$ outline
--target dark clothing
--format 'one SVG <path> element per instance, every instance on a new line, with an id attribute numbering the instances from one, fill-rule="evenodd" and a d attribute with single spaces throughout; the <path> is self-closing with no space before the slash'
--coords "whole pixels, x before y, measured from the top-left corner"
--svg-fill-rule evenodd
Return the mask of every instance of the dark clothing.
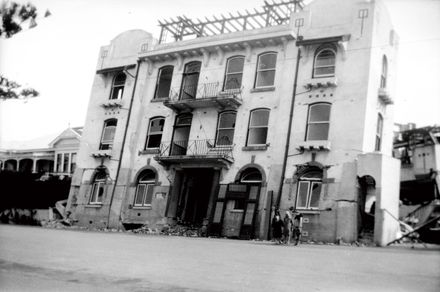
<path id="1" fill-rule="evenodd" d="M 274 217 L 272 221 L 272 230 L 273 238 L 276 239 L 281 239 L 282 235 L 284 224 L 280 217 L 278 221 L 275 217 Z"/>

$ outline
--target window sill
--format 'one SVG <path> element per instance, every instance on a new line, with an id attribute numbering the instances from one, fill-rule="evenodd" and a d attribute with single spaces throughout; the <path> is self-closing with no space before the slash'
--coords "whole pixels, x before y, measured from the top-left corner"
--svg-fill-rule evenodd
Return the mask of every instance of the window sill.
<path id="1" fill-rule="evenodd" d="M 138 153 L 138 155 L 153 154 L 158 154 L 160 152 L 159 148 L 152 148 L 148 149 L 140 150 Z"/>
<path id="2" fill-rule="evenodd" d="M 320 210 L 310 209 L 301 209 L 297 208 L 296 211 L 302 214 L 309 214 L 313 215 L 314 214 L 320 214 Z"/>
<path id="3" fill-rule="evenodd" d="M 104 158 L 109 157 L 110 159 L 111 155 L 111 150 L 97 150 L 99 151 L 92 152 L 91 155 L 92 157 L 97 158 Z"/>
<path id="4" fill-rule="evenodd" d="M 336 87 L 338 83 L 337 77 L 331 76 L 326 77 L 322 76 L 324 77 L 315 77 L 306 81 L 304 87 L 309 90 L 315 89 L 322 88 Z"/>
<path id="5" fill-rule="evenodd" d="M 108 100 L 108 101 L 100 105 L 103 107 L 107 109 L 108 108 L 122 108 L 122 100 L 118 99 L 111 99 L 113 100 Z"/>
<path id="6" fill-rule="evenodd" d="M 275 86 L 271 86 L 267 87 L 260 87 L 254 88 L 250 90 L 251 93 L 260 92 L 275 91 Z"/>
<path id="7" fill-rule="evenodd" d="M 311 141 L 305 141 L 297 144 L 299 145 L 296 148 L 301 151 L 329 151 L 331 148 L 331 142 L 327 140 L 315 140 Z"/>
<path id="8" fill-rule="evenodd" d="M 133 206 L 132 209 L 135 210 L 151 210 L 152 208 L 152 206 L 151 205 L 148 205 L 144 206 Z"/>
<path id="9" fill-rule="evenodd" d="M 162 98 L 153 98 L 150 102 L 154 103 L 158 102 L 162 102 L 170 100 L 170 98 L 166 97 Z"/>
<path id="10" fill-rule="evenodd" d="M 104 205 L 101 203 L 90 203 L 84 206 L 87 208 L 100 208 Z"/>
<path id="11" fill-rule="evenodd" d="M 242 147 L 242 151 L 263 151 L 267 150 L 267 149 L 269 145 L 262 145 L 258 146 L 246 146 Z"/>

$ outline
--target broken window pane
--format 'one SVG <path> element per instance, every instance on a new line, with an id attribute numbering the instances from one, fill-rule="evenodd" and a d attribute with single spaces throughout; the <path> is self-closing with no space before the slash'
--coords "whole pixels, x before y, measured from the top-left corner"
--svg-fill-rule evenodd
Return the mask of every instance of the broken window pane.
<path id="1" fill-rule="evenodd" d="M 155 97 L 153 98 L 168 98 L 169 96 L 173 73 L 173 68 L 172 66 L 169 66 L 162 68 L 159 70 L 159 74 L 157 84 Z"/>
<path id="2" fill-rule="evenodd" d="M 313 182 L 311 187 L 311 191 L 310 204 L 309 203 L 310 208 L 318 208 L 319 206 L 319 201 L 321 190 L 321 186 L 323 185 L 319 182 Z"/>
<path id="3" fill-rule="evenodd" d="M 126 79 L 126 75 L 124 73 L 120 72 L 120 73 L 116 75 L 113 81 L 112 88 L 111 92 L 110 99 L 121 99 L 122 97 L 123 92 L 125 84 Z"/>
<path id="4" fill-rule="evenodd" d="M 142 204 L 144 197 L 146 186 L 145 184 L 138 184 L 136 191 L 135 201 L 134 204 L 135 206 L 142 205 Z"/>
<path id="5" fill-rule="evenodd" d="M 144 204 L 146 205 L 150 205 L 152 202 L 154 187 L 154 185 L 152 184 L 148 184 L 147 187 L 145 198 Z"/>
<path id="6" fill-rule="evenodd" d="M 297 200 L 297 208 L 305 208 L 307 207 L 308 191 L 309 186 L 309 182 L 305 181 L 300 181 L 298 185 Z"/>

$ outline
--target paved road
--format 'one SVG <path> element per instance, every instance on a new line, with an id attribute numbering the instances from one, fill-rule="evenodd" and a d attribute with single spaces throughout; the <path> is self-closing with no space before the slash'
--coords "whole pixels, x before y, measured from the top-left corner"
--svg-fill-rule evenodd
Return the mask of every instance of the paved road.
<path id="1" fill-rule="evenodd" d="M 35 227 L 0 225 L 0 290 L 7 291 L 278 291 L 440 291 L 440 250 L 417 250 L 405 248 L 362 248 L 342 246 L 304 245 L 297 247 L 276 245 L 265 242 L 241 241 L 217 239 L 149 236 L 120 233 L 107 233 L 46 229 Z"/>

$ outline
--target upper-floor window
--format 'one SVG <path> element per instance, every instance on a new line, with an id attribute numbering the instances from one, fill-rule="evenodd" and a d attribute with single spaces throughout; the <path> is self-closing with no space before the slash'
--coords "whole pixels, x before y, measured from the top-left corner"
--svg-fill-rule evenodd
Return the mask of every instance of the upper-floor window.
<path id="1" fill-rule="evenodd" d="M 158 117 L 150 119 L 149 127 L 146 141 L 145 148 L 156 148 L 160 147 L 160 145 L 162 137 L 164 127 L 165 119 L 164 117 Z"/>
<path id="2" fill-rule="evenodd" d="M 386 56 L 384 55 L 382 59 L 382 67 L 380 83 L 380 88 L 385 89 L 387 84 L 388 64 Z"/>
<path id="3" fill-rule="evenodd" d="M 124 88 L 126 79 L 126 75 L 124 73 L 120 72 L 115 76 L 113 80 L 111 92 L 110 99 L 121 99 L 123 95 Z"/>
<path id="4" fill-rule="evenodd" d="M 107 175 L 105 169 L 98 169 L 95 174 L 93 180 L 89 204 L 101 204 L 103 201 L 103 199 L 105 191 L 105 186 Z"/>
<path id="5" fill-rule="evenodd" d="M 99 149 L 101 150 L 105 150 L 112 149 L 115 133 L 116 132 L 117 120 L 115 119 L 109 119 L 104 122 L 104 126 L 102 134 L 101 141 Z"/>
<path id="6" fill-rule="evenodd" d="M 268 53 L 264 53 L 258 56 L 257 70 L 256 75 L 255 88 L 263 87 L 267 87 L 274 86 L 275 75 L 276 67 L 277 54 L 274 52 L 270 52 Z"/>
<path id="7" fill-rule="evenodd" d="M 173 73 L 173 66 L 166 66 L 159 69 L 158 76 L 156 84 L 156 88 L 154 97 L 155 99 L 160 98 L 168 98 L 169 96 L 171 85 Z"/>
<path id="8" fill-rule="evenodd" d="M 225 79 L 224 83 L 223 90 L 228 90 L 239 89 L 241 88 L 243 71 L 244 63 L 244 59 L 246 59 L 242 56 L 235 56 L 237 57 L 232 57 L 228 59 L 226 67 Z"/>
<path id="9" fill-rule="evenodd" d="M 251 111 L 246 145 L 249 146 L 266 145 L 267 136 L 268 130 L 268 126 L 270 110 L 268 109 L 258 109 Z"/>
<path id="10" fill-rule="evenodd" d="M 192 61 L 194 62 L 187 63 L 185 66 L 183 75 L 182 80 L 182 84 L 180 94 L 180 99 L 195 99 L 197 94 L 198 84 L 199 77 L 201 68 L 201 62 L 197 61 Z"/>
<path id="11" fill-rule="evenodd" d="M 224 112 L 219 115 L 219 118 L 216 139 L 216 146 L 229 146 L 233 144 L 236 116 L 236 112 Z"/>
<path id="12" fill-rule="evenodd" d="M 306 136 L 306 140 L 327 140 L 329 131 L 330 117 L 331 104 L 325 103 L 317 103 L 309 106 L 308 118 Z"/>
<path id="13" fill-rule="evenodd" d="M 296 204 L 297 209 L 318 209 L 319 205 L 320 195 L 322 187 L 322 180 L 323 174 L 321 170 L 310 170 L 301 176 L 298 181 L 297 193 Z"/>
<path id="14" fill-rule="evenodd" d="M 313 77 L 331 77 L 335 75 L 336 53 L 335 49 L 327 46 L 326 47 L 318 49 L 316 52 L 315 56 L 313 72 Z"/>
<path id="15" fill-rule="evenodd" d="M 381 149 L 382 136 L 383 128 L 383 118 L 381 114 L 379 113 L 377 118 L 376 133 L 375 147 L 375 151 L 380 151 Z"/>
<path id="16" fill-rule="evenodd" d="M 135 195 L 134 206 L 150 206 L 152 202 L 154 188 L 156 176 L 154 172 L 151 170 L 147 169 L 147 170 L 142 171 L 140 175 L 139 176 L 136 187 L 136 191 Z"/>

